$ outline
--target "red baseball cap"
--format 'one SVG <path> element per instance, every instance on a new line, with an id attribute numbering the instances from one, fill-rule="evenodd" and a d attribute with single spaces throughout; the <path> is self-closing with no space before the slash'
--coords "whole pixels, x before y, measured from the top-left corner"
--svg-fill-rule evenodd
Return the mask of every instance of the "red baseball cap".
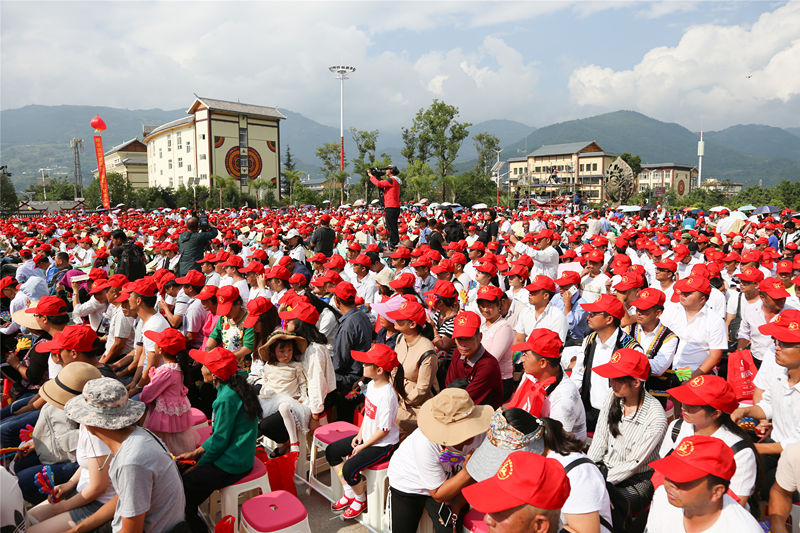
<path id="1" fill-rule="evenodd" d="M 253 272 L 257 274 L 264 274 L 266 270 L 264 265 L 258 261 L 253 260 L 249 262 L 247 266 L 239 270 L 240 274 L 245 274 Z"/>
<path id="2" fill-rule="evenodd" d="M 108 278 L 108 274 L 105 270 L 98 268 L 92 268 L 88 274 L 91 279 L 95 281 Z"/>
<path id="3" fill-rule="evenodd" d="M 36 306 L 26 309 L 25 313 L 32 314 L 36 314 L 44 316 L 58 316 L 66 314 L 68 312 L 66 303 L 60 298 L 56 296 L 46 296 L 41 298 Z"/>
<path id="4" fill-rule="evenodd" d="M 403 246 L 399 246 L 394 253 L 389 256 L 390 258 L 395 259 L 411 259 L 411 250 Z"/>
<path id="5" fill-rule="evenodd" d="M 399 309 L 392 311 L 386 313 L 386 317 L 394 321 L 399 320 L 410 320 L 423 327 L 427 320 L 427 316 L 423 307 L 419 302 L 406 300 L 406 301 L 402 303 Z"/>
<path id="6" fill-rule="evenodd" d="M 201 287 L 205 285 L 206 281 L 205 275 L 203 275 L 200 271 L 196 270 L 189 270 L 184 276 L 176 278 L 175 282 L 180 285 L 190 285 L 196 287 Z"/>
<path id="7" fill-rule="evenodd" d="M 613 286 L 614 290 L 621 292 L 629 290 L 635 288 L 640 288 L 644 284 L 644 280 L 639 274 L 633 273 L 627 273 L 623 274 L 620 282 Z"/>
<path id="8" fill-rule="evenodd" d="M 261 261 L 266 261 L 268 260 L 268 256 L 265 250 L 261 249 L 255 249 L 252 254 L 247 257 L 249 259 L 255 259 Z"/>
<path id="9" fill-rule="evenodd" d="M 785 288 L 782 281 L 781 282 L 778 278 L 770 277 L 763 280 L 759 283 L 759 292 L 765 293 L 773 299 L 789 298 L 790 294 Z"/>
<path id="10" fill-rule="evenodd" d="M 290 280 L 291 274 L 285 266 L 277 265 L 265 272 L 266 279 L 280 279 L 286 281 Z"/>
<path id="11" fill-rule="evenodd" d="M 459 252 L 455 252 L 449 259 L 453 261 L 454 265 L 455 263 L 459 264 L 464 265 L 468 262 L 466 257 L 463 253 Z"/>
<path id="12" fill-rule="evenodd" d="M 16 286 L 18 285 L 16 280 L 12 275 L 8 275 L 0 279 L 0 290 L 4 289 L 11 286 Z"/>
<path id="13" fill-rule="evenodd" d="M 356 290 L 353 285 L 349 282 L 344 281 L 337 284 L 332 291 L 338 298 L 344 302 L 351 302 L 355 300 L 357 294 Z"/>
<path id="14" fill-rule="evenodd" d="M 603 263 L 605 260 L 605 254 L 600 250 L 594 249 L 585 254 L 586 261 L 593 262 Z"/>
<path id="15" fill-rule="evenodd" d="M 201 300 L 207 300 L 211 298 L 216 296 L 218 287 L 213 285 L 206 285 L 195 297 L 196 299 Z"/>
<path id="16" fill-rule="evenodd" d="M 556 286 L 554 281 L 549 277 L 545 275 L 535 275 L 532 280 L 530 284 L 524 288 L 530 292 L 541 290 L 545 290 L 549 292 L 556 293 Z"/>
<path id="17" fill-rule="evenodd" d="M 427 292 L 424 295 L 427 297 L 432 296 L 437 296 L 445 298 L 451 298 L 456 296 L 456 290 L 454 285 L 451 281 L 445 280 L 437 280 L 432 290 Z"/>
<path id="18" fill-rule="evenodd" d="M 471 311 L 464 311 L 455 316 L 452 338 L 467 337 L 474 337 L 479 330 L 481 325 L 481 319 L 479 315 Z"/>
<path id="19" fill-rule="evenodd" d="M 366 352 L 353 350 L 351 353 L 352 358 L 357 361 L 368 364 L 372 364 L 378 366 L 388 372 L 390 372 L 399 365 L 399 363 L 396 352 L 386 345 L 376 343 L 371 345 L 370 349 Z"/>
<path id="20" fill-rule="evenodd" d="M 776 273 L 789 273 L 789 274 L 793 273 L 793 265 L 792 261 L 787 260 L 783 260 L 778 262 L 776 269 Z"/>
<path id="21" fill-rule="evenodd" d="M 741 260 L 741 256 L 736 252 L 729 252 L 728 254 L 723 257 L 723 262 L 738 262 Z"/>
<path id="22" fill-rule="evenodd" d="M 425 267 L 429 268 L 432 266 L 432 262 L 430 258 L 426 256 L 421 256 L 416 261 L 412 262 L 410 266 L 413 268 L 421 267 Z"/>
<path id="23" fill-rule="evenodd" d="M 286 320 L 297 319 L 309 324 L 316 325 L 319 319 L 319 313 L 313 305 L 307 302 L 301 302 L 289 307 L 283 311 L 279 312 L 279 318 Z"/>
<path id="24" fill-rule="evenodd" d="M 390 287 L 396 290 L 398 289 L 414 287 L 415 281 L 415 276 L 409 272 L 407 272 L 402 274 L 398 277 L 389 283 Z"/>
<path id="25" fill-rule="evenodd" d="M 469 250 L 476 250 L 485 251 L 486 247 L 484 243 L 480 241 L 475 241 L 472 245 L 467 248 Z"/>
<path id="26" fill-rule="evenodd" d="M 658 269 L 668 270 L 674 274 L 677 270 L 677 263 L 672 259 L 668 258 L 660 262 L 655 263 L 655 267 Z"/>
<path id="27" fill-rule="evenodd" d="M 711 291 L 711 286 L 709 280 L 705 277 L 697 275 L 692 275 L 678 281 L 673 285 L 674 292 L 671 298 L 672 303 L 680 301 L 680 295 L 684 292 L 688 293 L 696 291 L 709 295 Z"/>
<path id="28" fill-rule="evenodd" d="M 485 273 L 491 276 L 495 276 L 498 270 L 497 266 L 493 263 L 489 261 L 485 261 L 475 268 L 477 271 Z"/>
<path id="29" fill-rule="evenodd" d="M 155 296 L 158 291 L 158 287 L 152 277 L 144 277 L 127 284 L 124 290 L 127 293 L 134 293 L 140 296 L 149 297 Z"/>
<path id="30" fill-rule="evenodd" d="M 555 282 L 559 287 L 565 287 L 574 284 L 579 285 L 581 282 L 581 278 L 580 274 L 574 271 L 564 271 L 561 275 Z"/>
<path id="31" fill-rule="evenodd" d="M 370 257 L 364 254 L 360 254 L 354 260 L 348 261 L 354 265 L 360 265 L 368 267 L 372 264 Z"/>
<path id="32" fill-rule="evenodd" d="M 107 289 L 113 285 L 106 280 L 101 280 L 93 284 L 92 288 L 88 292 L 88 294 L 93 295 L 103 291 Z"/>
<path id="33" fill-rule="evenodd" d="M 563 343 L 557 333 L 547 328 L 537 328 L 532 331 L 527 341 L 523 343 L 512 345 L 511 350 L 515 352 L 520 352 L 531 351 L 542 357 L 556 359 L 560 359 L 561 351 L 563 347 Z"/>
<path id="34" fill-rule="evenodd" d="M 762 271 L 758 268 L 750 266 L 746 268 L 737 275 L 738 279 L 742 281 L 749 282 L 760 283 L 764 279 L 764 275 Z"/>
<path id="35" fill-rule="evenodd" d="M 667 297 L 664 292 L 655 288 L 646 288 L 640 292 L 638 298 L 630 303 L 631 306 L 641 310 L 646 310 L 650 309 L 654 306 L 663 306 Z"/>
<path id="36" fill-rule="evenodd" d="M 487 285 L 480 288 L 477 292 L 477 300 L 498 301 L 503 297 L 504 293 L 501 288 L 491 285 Z"/>
<path id="37" fill-rule="evenodd" d="M 452 259 L 442 259 L 438 264 L 431 267 L 431 273 L 438 274 L 446 272 L 449 273 L 453 273 L 455 268 Z"/>
<path id="38" fill-rule="evenodd" d="M 343 281 L 340 275 L 337 271 L 331 270 L 327 270 L 323 275 L 311 280 L 311 285 L 318 287 L 322 287 L 327 283 L 339 283 Z"/>
<path id="39" fill-rule="evenodd" d="M 617 297 L 607 294 L 603 294 L 594 302 L 581 304 L 583 309 L 589 312 L 605 312 L 612 316 L 621 320 L 626 312 L 622 303 Z"/>
<path id="40" fill-rule="evenodd" d="M 298 284 L 305 285 L 306 283 L 306 278 L 304 274 L 298 272 L 291 275 L 289 279 L 289 283 L 292 284 Z"/>
<path id="41" fill-rule="evenodd" d="M 217 315 L 222 316 L 227 315 L 231 310 L 233 304 L 236 299 L 241 297 L 238 288 L 232 285 L 227 285 L 218 288 L 216 292 L 217 304 Z"/>
<path id="42" fill-rule="evenodd" d="M 160 332 L 152 331 L 145 331 L 144 335 L 152 340 L 166 352 L 170 354 L 174 355 L 186 349 L 186 337 L 176 329 L 172 328 L 166 328 Z"/>
<path id="43" fill-rule="evenodd" d="M 514 264 L 509 270 L 505 272 L 506 277 L 515 276 L 520 276 L 523 280 L 527 280 L 529 275 L 529 271 L 524 265 L 520 264 Z"/>
<path id="44" fill-rule="evenodd" d="M 671 454 L 664 458 L 648 463 L 651 467 L 672 481 L 682 483 L 694 481 L 709 475 L 713 475 L 729 481 L 732 477 L 736 469 L 733 450 L 724 442 L 718 438 L 702 435 L 693 435 L 683 439 Z"/>
<path id="45" fill-rule="evenodd" d="M 610 362 L 593 368 L 594 372 L 603 377 L 610 378 L 617 378 L 629 376 L 642 380 L 646 380 L 650 372 L 650 365 L 646 355 L 640 351 L 628 348 L 620 348 L 612 354 Z"/>
<path id="46" fill-rule="evenodd" d="M 333 268 L 343 269 L 345 266 L 345 260 L 342 256 L 334 254 L 328 260 L 328 261 L 323 264 L 323 267 L 327 269 L 335 269 Z"/>
<path id="47" fill-rule="evenodd" d="M 64 329 L 53 336 L 52 340 L 43 342 L 38 345 L 41 351 L 52 352 L 57 352 L 63 349 L 72 350 L 80 352 L 89 352 L 93 351 L 95 341 L 99 338 L 96 333 L 89 325 L 68 325 Z"/>
<path id="48" fill-rule="evenodd" d="M 236 255 L 231 255 L 223 264 L 223 266 L 228 267 L 242 268 L 244 264 L 243 260 L 240 256 Z"/>
<path id="49" fill-rule="evenodd" d="M 554 459 L 535 453 L 524 451 L 515 451 L 510 454 L 501 465 L 496 475 L 462 489 L 463 494 L 472 507 L 482 513 L 490 513 L 502 511 L 527 504 L 540 509 L 555 510 L 561 509 L 570 494 L 570 482 L 562 464 Z"/>
<path id="50" fill-rule="evenodd" d="M 698 406 L 708 405 L 726 413 L 731 413 L 739 406 L 734 390 L 726 380 L 717 375 L 700 375 L 680 386 L 668 389 L 665 391 L 683 404 Z"/>
<path id="51" fill-rule="evenodd" d="M 317 262 L 324 263 L 328 261 L 328 260 L 327 256 L 323 253 L 321 252 L 317 252 L 309 258 L 309 262 Z"/>
<path id="52" fill-rule="evenodd" d="M 270 310 L 273 306 L 272 302 L 268 299 L 264 297 L 256 297 L 248 302 L 246 307 L 247 311 L 247 316 L 243 323 L 243 328 L 253 328 L 258 321 L 261 315 Z"/>
<path id="53" fill-rule="evenodd" d="M 238 365 L 236 356 L 230 351 L 222 347 L 217 347 L 208 352 L 194 349 L 189 351 L 189 355 L 195 360 L 208 368 L 210 372 L 224 382 L 229 380 L 237 371 Z"/>
<path id="54" fill-rule="evenodd" d="M 800 311 L 792 309 L 786 309 L 776 316 L 772 321 L 760 326 L 759 330 L 762 334 L 771 336 L 779 341 L 795 343 L 800 343 Z"/>

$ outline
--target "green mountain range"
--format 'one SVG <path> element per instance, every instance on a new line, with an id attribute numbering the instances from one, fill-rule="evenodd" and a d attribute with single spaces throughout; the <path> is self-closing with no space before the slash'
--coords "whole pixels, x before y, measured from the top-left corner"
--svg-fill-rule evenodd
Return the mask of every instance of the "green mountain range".
<path id="1" fill-rule="evenodd" d="M 32 106 L 0 111 L 0 164 L 7 166 L 17 187 L 25 188 L 37 178 L 43 167 L 50 176 L 72 175 L 73 156 L 69 143 L 72 138 L 84 139 L 87 145 L 80 156 L 85 180 L 96 166 L 89 120 L 99 114 L 109 127 L 102 137 L 106 150 L 126 140 L 142 137 L 142 126 L 162 124 L 186 115 L 186 109 L 164 110 L 158 109 L 136 110 L 91 106 Z M 606 151 L 614 153 L 630 152 L 641 156 L 643 163 L 671 162 L 695 165 L 698 135 L 677 124 L 661 122 L 633 111 L 618 111 L 588 118 L 550 125 L 539 129 L 512 120 L 491 120 L 474 124 L 469 128 L 472 135 L 485 131 L 500 138 L 504 159 L 526 155 L 542 145 L 594 140 Z M 765 186 L 784 179 L 800 180 L 800 128 L 783 129 L 759 125 L 738 125 L 716 132 L 706 132 L 706 154 L 703 164 L 703 176 L 753 185 L 762 179 Z M 290 146 L 298 168 L 313 175 L 319 173 L 319 164 L 314 153 L 321 144 L 339 141 L 339 129 L 321 124 L 296 112 L 281 109 L 288 119 L 281 123 L 281 152 Z M 387 152 L 401 168 L 406 163 L 400 154 L 402 143 L 399 129 L 381 131 L 378 143 L 378 153 Z M 465 170 L 473 165 L 476 153 L 472 140 L 466 140 L 456 161 L 458 169 Z M 345 152 L 349 157 L 355 150 L 349 132 L 345 132 Z"/>

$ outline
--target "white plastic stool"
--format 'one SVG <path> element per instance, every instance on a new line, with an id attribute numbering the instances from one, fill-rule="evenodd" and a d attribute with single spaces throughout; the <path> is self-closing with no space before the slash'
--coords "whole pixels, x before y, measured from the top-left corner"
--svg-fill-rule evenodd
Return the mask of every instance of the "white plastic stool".
<path id="1" fill-rule="evenodd" d="M 270 487 L 266 467 L 260 460 L 255 459 L 253 468 L 249 474 L 236 483 L 225 487 L 218 491 L 220 506 L 220 516 L 232 515 L 238 520 L 234 524 L 233 531 L 238 531 L 237 527 L 239 515 L 239 499 L 242 494 L 254 490 L 260 490 L 261 494 L 265 494 L 270 491 Z M 217 509 L 215 505 L 217 493 L 215 492 L 210 497 L 209 512 L 212 522 L 216 521 Z"/>
<path id="2" fill-rule="evenodd" d="M 388 470 L 389 461 L 387 460 L 360 472 L 366 480 L 366 487 L 367 507 L 366 511 L 357 517 L 359 522 L 375 531 L 383 531 L 385 527 L 388 527 L 387 520 L 385 516 L 385 509 L 387 492 Z"/>
<path id="3" fill-rule="evenodd" d="M 248 499 L 242 506 L 241 513 L 242 517 L 241 524 L 243 530 L 247 533 L 311 533 L 307 512 L 302 503 L 293 495 L 285 491 L 276 491 Z"/>
<path id="4" fill-rule="evenodd" d="M 330 470 L 331 480 L 330 485 L 326 485 L 316 477 L 317 469 L 318 450 L 323 451 L 332 443 L 347 437 L 354 437 L 358 432 L 358 427 L 349 423 L 340 421 L 324 425 L 318 428 L 314 433 L 310 454 L 308 473 L 308 485 L 331 502 L 338 500 L 343 494 L 341 483 L 332 468 Z M 324 453 L 321 458 L 324 460 Z"/>

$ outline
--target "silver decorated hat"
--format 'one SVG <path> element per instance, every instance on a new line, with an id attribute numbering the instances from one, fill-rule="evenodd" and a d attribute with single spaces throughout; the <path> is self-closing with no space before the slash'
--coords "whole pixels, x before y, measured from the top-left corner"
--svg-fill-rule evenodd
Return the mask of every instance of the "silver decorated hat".
<path id="1" fill-rule="evenodd" d="M 118 380 L 107 377 L 87 381 L 83 389 L 83 393 L 71 399 L 65 404 L 64 411 L 68 418 L 84 425 L 114 430 L 129 426 L 137 422 L 143 415 L 146 407 L 144 403 L 129 399 L 125 386 Z"/>

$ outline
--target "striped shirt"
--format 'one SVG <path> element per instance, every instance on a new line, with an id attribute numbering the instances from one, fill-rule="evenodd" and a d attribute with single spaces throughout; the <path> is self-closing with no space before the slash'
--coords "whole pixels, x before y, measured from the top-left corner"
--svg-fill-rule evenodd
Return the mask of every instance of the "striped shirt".
<path id="1" fill-rule="evenodd" d="M 636 474 L 648 471 L 650 462 L 659 459 L 659 449 L 667 429 L 667 421 L 664 410 L 657 399 L 645 392 L 642 405 L 632 415 L 623 415 L 618 427 L 620 435 L 614 438 L 610 432 L 608 422 L 609 410 L 613 401 L 622 401 L 614 396 L 613 390 L 609 390 L 599 414 L 597 426 L 587 455 L 595 462 L 603 462 L 608 468 L 607 481 L 614 484 L 621 482 Z"/>

